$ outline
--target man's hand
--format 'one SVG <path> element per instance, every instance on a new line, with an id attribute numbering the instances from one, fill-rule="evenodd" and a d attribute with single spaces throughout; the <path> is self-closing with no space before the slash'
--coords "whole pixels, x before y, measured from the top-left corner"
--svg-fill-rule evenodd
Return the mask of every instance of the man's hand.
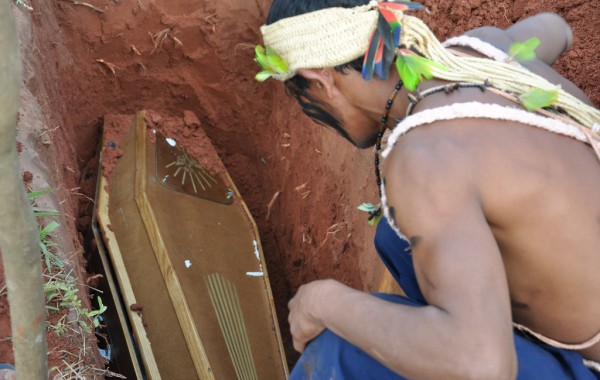
<path id="1" fill-rule="evenodd" d="M 327 298 L 333 286 L 337 284 L 334 280 L 318 280 L 301 286 L 296 294 L 290 301 L 288 305 L 290 311 L 288 319 L 293 340 L 293 346 L 298 352 L 302 352 L 308 342 L 320 334 L 325 328 L 322 319 L 322 312 L 324 304 L 323 300 Z"/>

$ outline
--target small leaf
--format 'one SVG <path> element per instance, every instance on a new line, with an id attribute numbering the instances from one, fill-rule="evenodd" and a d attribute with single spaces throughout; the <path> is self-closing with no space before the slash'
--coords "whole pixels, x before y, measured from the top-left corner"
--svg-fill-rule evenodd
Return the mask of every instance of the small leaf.
<path id="1" fill-rule="evenodd" d="M 547 107 L 553 104 L 557 101 L 558 95 L 558 89 L 550 90 L 544 90 L 539 88 L 535 88 L 519 96 L 519 100 L 524 107 L 529 111 L 534 111 L 541 108 Z"/>
<path id="2" fill-rule="evenodd" d="M 378 214 L 380 215 L 375 215 L 374 217 L 367 221 L 370 226 L 376 226 L 378 224 L 382 217 L 382 214 Z"/>
<path id="3" fill-rule="evenodd" d="M 34 216 L 39 217 L 45 217 L 56 216 L 60 216 L 60 212 L 59 214 L 57 211 L 49 209 L 42 209 L 37 207 L 33 207 Z"/>
<path id="4" fill-rule="evenodd" d="M 49 193 L 53 191 L 53 189 L 49 188 L 50 189 L 46 189 L 34 192 L 29 192 L 28 195 L 29 200 L 32 200 L 42 195 Z"/>
<path id="5" fill-rule="evenodd" d="M 532 61 L 536 59 L 536 55 L 535 50 L 540 45 L 540 41 L 537 37 L 533 37 L 522 42 L 516 42 L 511 45 L 509 49 L 508 54 L 510 58 L 520 62 Z"/>
<path id="6" fill-rule="evenodd" d="M 60 226 L 56 221 L 53 221 L 50 223 L 39 232 L 39 239 L 41 240 L 43 239 L 49 234 L 53 231 Z"/>
<path id="7" fill-rule="evenodd" d="M 101 314 L 105 312 L 107 310 L 107 306 L 104 305 L 100 296 L 98 296 L 99 309 L 99 313 Z"/>

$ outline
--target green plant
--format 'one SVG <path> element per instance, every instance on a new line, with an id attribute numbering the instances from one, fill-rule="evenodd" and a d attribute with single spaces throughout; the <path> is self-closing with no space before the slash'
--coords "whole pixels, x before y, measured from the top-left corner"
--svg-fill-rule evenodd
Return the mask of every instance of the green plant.
<path id="1" fill-rule="evenodd" d="M 107 310 L 100 297 L 98 297 L 99 309 L 91 310 L 82 306 L 82 301 L 79 297 L 79 288 L 76 278 L 69 273 L 65 273 L 65 265 L 56 252 L 57 246 L 52 239 L 51 234 L 61 226 L 57 221 L 52 221 L 42 228 L 41 221 L 38 230 L 38 239 L 44 261 L 46 265 L 46 275 L 47 281 L 44 282 L 43 289 L 46 301 L 46 309 L 51 311 L 58 312 L 62 310 L 74 310 L 75 320 L 66 322 L 66 315 L 60 318 L 57 323 L 47 323 L 47 328 L 58 336 L 63 335 L 71 324 L 80 328 L 88 334 L 92 332 L 92 327 L 99 327 L 99 316 Z M 53 191 L 51 188 L 28 193 L 28 198 L 36 217 L 48 217 L 61 215 L 55 210 L 36 207 L 35 199 Z"/>
<path id="2" fill-rule="evenodd" d="M 47 269 L 51 271 L 52 266 L 56 266 L 59 268 L 63 268 L 64 264 L 58 257 L 51 252 L 51 248 L 55 246 L 54 242 L 50 239 L 49 235 L 60 226 L 56 221 L 52 221 L 44 227 L 39 229 L 38 236 L 40 246 L 46 265 Z M 55 210 L 41 208 L 35 205 L 35 199 L 41 196 L 49 193 L 53 191 L 51 188 L 28 193 L 28 198 L 32 206 L 35 217 L 46 217 L 57 216 L 61 215 Z"/>
<path id="3" fill-rule="evenodd" d="M 59 312 L 61 309 L 74 310 L 76 319 L 67 323 L 76 324 L 87 333 L 92 333 L 92 327 L 99 327 L 99 316 L 105 312 L 107 308 L 103 303 L 99 295 L 98 300 L 99 307 L 95 310 L 90 310 L 82 306 L 82 301 L 78 295 L 79 291 L 76 280 L 73 276 L 60 273 L 50 278 L 44 285 L 44 292 L 46 296 L 46 309 Z M 61 333 L 65 331 L 60 325 L 49 325 L 50 329 L 56 333 Z"/>
<path id="4" fill-rule="evenodd" d="M 108 308 L 104 305 L 100 296 L 97 296 L 99 308 L 96 310 L 92 310 L 87 313 L 87 317 L 91 320 L 93 321 L 93 324 L 96 328 L 100 326 L 99 316 L 104 313 L 107 309 Z"/>
<path id="5" fill-rule="evenodd" d="M 60 307 L 68 309 L 69 308 L 81 308 L 81 300 L 79 299 L 77 294 L 79 290 L 75 278 L 69 275 L 66 275 L 59 273 L 48 280 L 44 285 L 44 292 L 46 296 L 46 304 L 48 309 L 58 311 Z"/>
<path id="6" fill-rule="evenodd" d="M 48 235 L 60 226 L 56 221 L 52 221 L 47 225 L 39 231 L 39 241 L 43 256 L 48 270 L 51 270 L 53 266 L 60 268 L 64 267 L 63 261 L 49 250 L 57 245 L 50 239 Z"/>
<path id="7" fill-rule="evenodd" d="M 67 323 L 65 323 L 67 316 L 68 315 L 63 315 L 57 322 L 53 324 L 47 321 L 47 326 L 48 330 L 54 332 L 55 335 L 59 337 L 63 335 L 68 331 L 68 327 Z"/>
<path id="8" fill-rule="evenodd" d="M 49 209 L 45 209 L 35 206 L 35 199 L 41 196 L 49 193 L 53 191 L 52 189 L 46 189 L 38 191 L 28 193 L 28 198 L 32 205 L 32 208 L 35 216 L 38 217 L 61 216 L 56 210 Z"/>

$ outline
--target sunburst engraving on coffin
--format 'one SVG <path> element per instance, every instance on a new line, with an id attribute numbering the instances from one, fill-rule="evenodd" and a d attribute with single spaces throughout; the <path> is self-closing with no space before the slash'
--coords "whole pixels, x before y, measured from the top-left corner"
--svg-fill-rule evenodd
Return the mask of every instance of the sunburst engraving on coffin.
<path id="1" fill-rule="evenodd" d="M 186 181 L 186 175 L 193 186 L 194 193 L 198 193 L 197 183 L 202 187 L 202 191 L 206 191 L 206 189 L 211 187 L 218 182 L 204 168 L 195 160 L 189 157 L 183 149 L 179 148 L 181 154 L 177 156 L 176 160 L 166 165 L 165 168 L 167 169 L 175 165 L 175 170 L 173 176 L 175 179 L 181 171 L 182 173 L 181 185 L 184 186 Z"/>
<path id="2" fill-rule="evenodd" d="M 225 340 L 227 348 L 235 368 L 238 380 L 258 380 L 257 372 L 253 358 L 247 331 L 240 303 L 235 285 L 217 273 L 213 273 L 205 278 L 212 304 L 217 316 L 218 322 Z"/>
<path id="3" fill-rule="evenodd" d="M 152 130 L 156 137 L 156 180 L 164 186 L 171 190 L 185 193 L 190 195 L 224 204 L 231 204 L 233 200 L 233 191 L 227 187 L 219 175 L 211 173 L 195 159 L 190 156 L 174 139 L 166 137 L 156 130 Z"/>

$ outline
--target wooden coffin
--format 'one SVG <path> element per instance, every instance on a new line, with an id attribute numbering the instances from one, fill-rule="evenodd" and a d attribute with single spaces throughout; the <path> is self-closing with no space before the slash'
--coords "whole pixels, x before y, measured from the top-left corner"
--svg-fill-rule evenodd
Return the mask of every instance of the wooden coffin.
<path id="1" fill-rule="evenodd" d="M 118 145 L 122 152 L 111 175 L 110 184 L 101 174 L 97 199 L 97 217 L 112 264 L 136 345 L 139 350 L 146 376 L 151 379 L 285 379 L 288 373 L 262 250 L 255 224 L 236 188 L 226 172 L 219 175 L 212 173 L 186 154 L 176 141 L 147 126 L 143 112 L 139 112 L 132 121 L 132 128 Z"/>

